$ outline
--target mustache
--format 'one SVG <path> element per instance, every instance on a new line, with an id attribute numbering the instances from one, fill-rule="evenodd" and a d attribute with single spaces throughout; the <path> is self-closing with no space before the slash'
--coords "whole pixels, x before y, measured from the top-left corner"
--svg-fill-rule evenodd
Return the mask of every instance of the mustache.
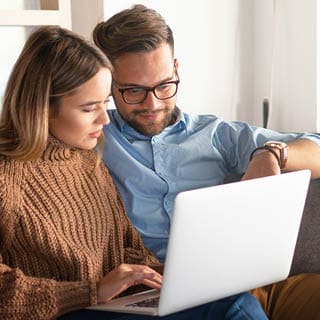
<path id="1" fill-rule="evenodd" d="M 161 108 L 163 109 L 151 110 L 146 109 L 144 110 L 135 110 L 131 112 L 135 115 L 139 115 L 141 114 L 145 115 L 149 115 L 156 114 L 161 112 L 166 111 L 169 109 L 167 108 Z"/>

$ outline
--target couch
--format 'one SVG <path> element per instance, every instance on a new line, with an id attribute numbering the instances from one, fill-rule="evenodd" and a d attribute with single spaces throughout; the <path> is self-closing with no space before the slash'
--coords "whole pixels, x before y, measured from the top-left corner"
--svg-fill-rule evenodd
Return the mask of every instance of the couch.
<path id="1" fill-rule="evenodd" d="M 295 251 L 291 268 L 290 275 L 308 272 L 311 273 L 320 273 L 320 179 L 310 181 L 308 193 L 301 223 L 297 241 Z"/>

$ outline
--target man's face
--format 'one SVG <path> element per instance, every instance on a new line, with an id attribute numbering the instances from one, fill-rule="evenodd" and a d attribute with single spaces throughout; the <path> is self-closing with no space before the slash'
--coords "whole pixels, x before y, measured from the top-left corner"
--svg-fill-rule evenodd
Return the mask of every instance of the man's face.
<path id="1" fill-rule="evenodd" d="M 117 58 L 114 62 L 114 84 L 112 88 L 113 97 L 118 110 L 124 120 L 132 127 L 141 133 L 147 136 L 152 136 L 160 133 L 166 127 L 174 122 L 173 112 L 175 107 L 176 96 L 163 100 L 157 99 L 152 91 L 148 91 L 146 98 L 140 103 L 129 104 L 125 102 L 119 89 L 124 89 L 131 88 L 131 92 L 139 92 L 142 88 L 146 87 L 150 88 L 169 81 L 174 81 L 178 79 L 177 70 L 177 63 L 173 58 L 171 49 L 168 44 L 164 44 L 151 52 L 135 53 L 129 53 Z M 162 85 L 158 88 L 162 90 Z"/>

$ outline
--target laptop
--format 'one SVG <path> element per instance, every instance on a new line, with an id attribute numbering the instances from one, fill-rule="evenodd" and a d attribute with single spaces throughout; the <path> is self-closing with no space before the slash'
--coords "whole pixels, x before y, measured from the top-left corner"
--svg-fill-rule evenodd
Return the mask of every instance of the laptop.
<path id="1" fill-rule="evenodd" d="M 310 179 L 310 170 L 303 170 L 290 173 L 198 189 L 180 193 L 176 197 L 161 290 L 153 290 L 115 299 L 108 303 L 90 307 L 89 309 L 163 316 L 265 285 L 285 279 L 289 274 Z M 157 306 L 148 306 L 157 299 Z"/>

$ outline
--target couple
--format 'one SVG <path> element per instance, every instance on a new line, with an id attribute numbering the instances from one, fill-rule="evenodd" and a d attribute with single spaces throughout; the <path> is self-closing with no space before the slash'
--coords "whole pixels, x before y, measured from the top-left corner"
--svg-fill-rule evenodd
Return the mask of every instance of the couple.
<path id="1" fill-rule="evenodd" d="M 139 5 L 116 15 L 104 23 L 98 24 L 93 33 L 95 43 L 102 51 L 71 32 L 57 27 L 43 27 L 31 35 L 15 65 L 7 85 L 0 123 L 0 280 L 0 314 L 2 319 L 125 319 L 146 319 L 150 317 L 86 311 L 81 308 L 110 300 L 134 285 L 142 284 L 154 288 L 161 288 L 161 271 L 166 247 L 167 221 L 176 193 L 185 189 L 222 183 L 225 175 L 245 172 L 244 179 L 280 173 L 280 169 L 290 171 L 310 167 L 314 179 L 320 176 L 319 161 L 320 157 L 319 138 L 313 135 L 285 135 L 244 124 L 229 123 L 212 116 L 190 116 L 181 112 L 174 104 L 179 83 L 178 62 L 174 57 L 173 34 L 159 13 Z M 275 285 L 257 289 L 254 293 L 271 319 L 298 319 L 300 315 L 311 319 L 318 307 L 310 300 L 299 306 L 305 309 L 299 314 L 296 295 L 301 292 L 306 298 L 316 294 L 320 279 L 315 275 L 301 275 Z M 165 317 L 166 319 L 267 319 L 258 301 L 251 293 L 245 293 Z M 252 152 L 269 140 L 287 142 L 289 150 L 287 160 L 279 145 Z M 116 103 L 117 110 L 106 111 L 110 94 Z M 174 151 L 178 144 L 190 152 L 181 154 Z M 157 213 L 157 220 L 153 221 L 145 214 L 152 211 Z M 313 282 L 314 288 L 305 287 L 305 277 Z M 128 220 L 124 206 L 130 219 L 139 230 L 140 236 Z M 101 152 L 113 179 L 99 157 Z M 106 138 L 104 149 L 102 131 L 103 125 Z M 117 185 L 122 197 L 114 186 L 113 180 Z"/>

